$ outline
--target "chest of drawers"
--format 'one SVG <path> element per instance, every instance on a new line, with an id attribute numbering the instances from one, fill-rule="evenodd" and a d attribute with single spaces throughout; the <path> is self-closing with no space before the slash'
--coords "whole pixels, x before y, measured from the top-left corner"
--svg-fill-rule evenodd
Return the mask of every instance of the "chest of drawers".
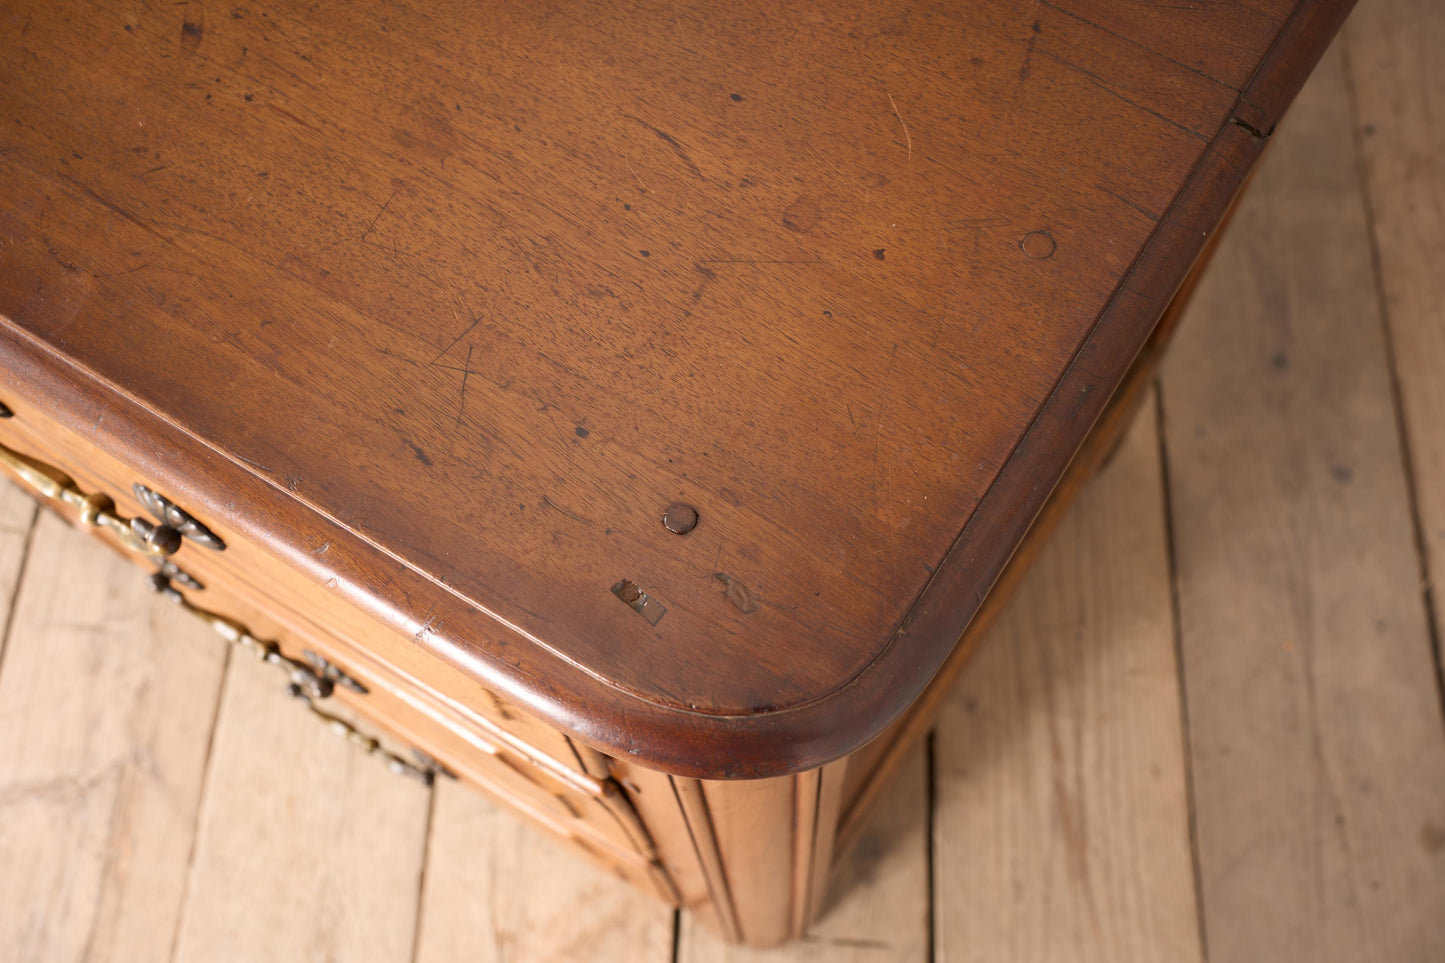
<path id="1" fill-rule="evenodd" d="M 1168 309 L 1348 4 L 1278 2 L 1254 8 L 1130 8 L 1081 3 L 696 8 L 418 4 L 329 11 L 282 4 L 217 10 L 48 5 L 6 11 L 0 83 L 0 467 L 146 568 L 149 584 L 284 672 L 290 693 L 403 774 L 471 782 L 643 889 L 702 914 L 731 939 L 766 945 L 800 933 L 816 910 L 827 873 L 904 747 L 928 729 L 933 709 L 1049 524 L 1116 437 L 1168 332 Z"/>

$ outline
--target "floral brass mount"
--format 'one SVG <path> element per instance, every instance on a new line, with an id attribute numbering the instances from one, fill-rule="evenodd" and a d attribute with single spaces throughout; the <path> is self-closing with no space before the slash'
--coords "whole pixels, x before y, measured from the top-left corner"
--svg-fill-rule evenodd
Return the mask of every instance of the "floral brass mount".
<path id="1" fill-rule="evenodd" d="M 294 685 L 288 686 L 287 694 L 302 701 L 311 714 L 323 722 L 339 736 L 360 747 L 366 755 L 377 755 L 391 772 L 414 779 L 426 786 L 432 786 L 438 773 L 453 778 L 452 773 L 419 749 L 411 749 L 417 761 L 412 763 L 386 750 L 376 738 L 367 735 L 345 720 L 316 707 L 310 695 Z"/>
<path id="2" fill-rule="evenodd" d="M 338 685 L 360 694 L 368 694 L 367 688 L 326 659 L 309 650 L 304 653 L 305 661 L 290 658 L 281 652 L 276 642 L 258 639 L 242 623 L 192 604 L 161 572 L 149 577 L 147 584 L 151 589 L 203 621 L 227 641 L 250 652 L 262 661 L 284 668 L 290 678 L 285 694 L 303 702 L 311 713 L 339 735 L 362 748 L 366 754 L 378 756 L 391 771 L 430 786 L 438 773 L 450 776 L 450 772 L 419 750 L 413 750 L 417 757 L 416 764 L 386 750 L 376 738 L 367 735 L 348 722 L 317 707 L 315 703 L 330 697 Z"/>
<path id="3" fill-rule="evenodd" d="M 226 548 L 223 541 L 168 499 L 139 484 L 133 487 L 138 500 L 161 521 L 156 525 L 140 517 L 128 519 L 118 514 L 113 499 L 100 492 L 85 494 L 69 475 L 52 466 L 21 454 L 0 443 L 0 462 L 37 496 L 73 507 L 84 526 L 106 530 L 124 547 L 148 557 L 159 569 L 146 579 L 149 588 L 203 620 L 228 641 L 254 653 L 260 660 L 283 667 L 291 677 L 286 692 L 304 702 L 310 712 L 333 730 L 371 755 L 379 755 L 390 770 L 431 786 L 437 773 L 452 775 L 444 767 L 418 750 L 415 764 L 385 750 L 375 738 L 366 735 L 344 720 L 317 708 L 314 702 L 328 698 L 338 685 L 364 695 L 366 687 L 316 653 L 305 651 L 305 662 L 282 655 L 275 642 L 259 640 L 240 623 L 192 604 L 172 583 L 197 591 L 204 587 L 167 557 L 178 550 L 184 537 L 216 551 Z M 13 417 L 13 411 L 0 402 L 0 418 Z"/>
<path id="4" fill-rule="evenodd" d="M 161 494 L 139 483 L 132 485 L 133 491 L 140 503 L 160 521 L 160 526 L 152 526 L 144 520 L 131 519 L 133 527 L 138 523 L 151 533 L 162 533 L 175 532 L 174 537 L 168 534 L 164 536 L 168 544 L 173 542 L 178 549 L 181 536 L 209 549 L 220 551 L 225 549 L 225 542 L 188 513 Z"/>
<path id="5" fill-rule="evenodd" d="M 0 443 L 0 462 L 9 467 L 35 495 L 76 508 L 81 524 L 107 531 L 126 549 L 145 555 L 158 566 L 158 575 L 193 590 L 201 590 L 205 587 L 167 557 L 180 547 L 181 530 L 164 525 L 155 525 L 142 518 L 127 519 L 116 513 L 114 500 L 102 493 L 85 494 L 68 475 L 53 466 L 20 454 Z"/>
<path id="6" fill-rule="evenodd" d="M 180 549 L 183 537 L 215 551 L 225 550 L 224 542 L 204 525 L 163 495 L 139 483 L 132 485 L 134 494 L 143 506 L 160 521 L 158 525 L 140 517 L 126 519 L 116 513 L 113 499 L 101 493 L 85 494 L 69 475 L 52 466 L 28 457 L 0 444 L 0 461 L 13 470 L 26 485 L 43 497 L 59 501 L 77 509 L 83 524 L 108 530 L 127 548 L 151 556 L 170 556 Z M 0 402 L 0 418 L 14 418 L 14 411 Z"/>
<path id="7" fill-rule="evenodd" d="M 170 584 L 170 578 L 159 572 L 148 577 L 146 583 L 148 588 L 202 620 L 226 640 L 254 654 L 262 661 L 280 666 L 288 672 L 292 684 L 313 698 L 320 699 L 329 698 L 338 683 L 363 695 L 367 689 L 321 657 L 309 652 L 307 661 L 293 659 L 281 653 L 276 642 L 259 640 L 239 622 L 193 604 L 176 588 Z"/>
<path id="8" fill-rule="evenodd" d="M 125 547 L 158 560 L 173 553 L 180 547 L 180 531 L 162 524 L 158 526 L 139 518 L 128 519 L 116 513 L 114 500 L 102 493 L 85 494 L 68 475 L 52 466 L 20 454 L 0 443 L 0 461 L 14 472 L 23 483 L 39 496 L 67 505 L 77 510 L 81 522 L 89 527 L 106 530 Z"/>

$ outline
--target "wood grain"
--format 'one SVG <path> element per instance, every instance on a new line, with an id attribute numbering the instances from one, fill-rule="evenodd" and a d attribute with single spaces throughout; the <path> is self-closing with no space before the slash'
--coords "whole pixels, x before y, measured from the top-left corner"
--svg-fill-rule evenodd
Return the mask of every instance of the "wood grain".
<path id="1" fill-rule="evenodd" d="M 36 521 L 37 505 L 25 492 L 7 480 L 0 487 L 0 625 L 8 626 L 19 578 L 30 536 Z M 2 667 L 8 633 L 0 636 L 0 667 Z"/>
<path id="2" fill-rule="evenodd" d="M 925 752 L 921 745 L 912 751 L 853 848 L 838 866 L 823 913 L 800 939 L 778 949 L 762 950 L 724 943 L 716 933 L 685 914 L 680 923 L 678 963 L 925 963 L 929 958 L 928 794 Z"/>
<path id="3" fill-rule="evenodd" d="M 950 960 L 1201 960 L 1192 877 L 1187 792 L 1158 450 L 1153 411 L 1146 407 L 1108 468 L 1087 488 L 1044 550 L 940 718 L 934 741 L 936 760 L 935 864 L 938 881 L 935 914 L 939 955 Z"/>
<path id="4" fill-rule="evenodd" d="M 1279 133 L 1183 328 L 1162 382 L 1207 943 L 1211 960 L 1421 960 L 1445 957 L 1445 866 L 1439 841 L 1445 821 L 1445 750 L 1396 422 L 1356 166 L 1347 93 L 1338 49 L 1327 56 Z"/>
<path id="5" fill-rule="evenodd" d="M 209 740 L 224 664 L 224 652 L 205 629 L 144 593 L 137 571 L 46 512 L 39 517 L 0 673 L 0 956 L 9 960 L 167 960 L 182 912 L 186 865 L 192 847 Z"/>
<path id="6" fill-rule="evenodd" d="M 675 773 L 717 778 L 803 771 L 861 746 L 904 710 L 943 661 L 1125 371 L 1258 153 L 1258 139 L 1230 121 L 1241 100 L 1262 118 L 1281 110 L 1349 3 L 1320 0 L 1210 9 L 1140 8 L 1102 25 L 1059 4 L 844 3 L 822 12 L 798 5 L 390 6 L 356 18 L 279 0 L 204 19 L 190 7 L 25 6 L 1 36 L 0 303 L 7 366 L 100 398 L 83 403 L 53 384 L 27 382 L 29 395 L 213 517 L 237 526 L 423 646 L 585 742 Z M 631 579 L 668 613 L 652 625 L 609 591 Z M 694 503 L 704 521 L 684 538 L 659 524 L 664 506 Z M 1212 45 L 1228 71 L 1189 64 L 1160 41 Z"/>
<path id="7" fill-rule="evenodd" d="M 1445 170 L 1440 161 L 1445 154 L 1445 80 L 1434 52 L 1445 48 L 1445 11 L 1439 4 L 1406 0 L 1373 0 L 1363 6 L 1345 34 L 1348 78 L 1351 82 L 1372 236 L 1376 249 L 1384 312 L 1403 413 L 1418 532 L 1428 562 L 1426 588 L 1433 590 L 1434 575 L 1445 570 L 1445 434 L 1437 427 L 1445 421 L 1445 308 L 1445 272 L 1441 269 L 1440 252 L 1445 251 Z M 1435 638 L 1445 637 L 1444 599 L 1434 595 Z"/>
<path id="8" fill-rule="evenodd" d="M 286 679 L 275 668 L 237 654 L 232 659 L 218 717 L 212 761 L 175 958 L 187 961 L 278 961 L 311 960 L 406 961 L 411 959 L 426 834 L 429 791 L 416 782 L 397 776 L 338 737 L 281 693 Z"/>
<path id="9" fill-rule="evenodd" d="M 1208 266 L 1209 256 L 1221 235 L 1214 234 L 1092 430 L 1074 458 L 947 660 L 907 712 L 873 743 L 849 756 L 842 796 L 844 806 L 836 846 L 845 850 L 860 828 L 878 794 L 887 785 L 910 748 L 924 738 L 951 697 L 956 682 L 977 648 L 990 636 L 993 625 L 1007 609 L 1017 589 L 1079 495 L 1122 444 L 1139 409 L 1152 398 L 1156 373 L 1194 287 Z"/>
<path id="10" fill-rule="evenodd" d="M 449 963 L 461 960 L 531 963 L 628 960 L 643 963 L 668 963 L 671 957 L 673 912 L 668 906 L 619 884 L 616 878 L 584 864 L 532 830 L 519 828 L 515 819 L 455 783 L 444 780 L 437 784 L 418 934 L 416 963 Z"/>
<path id="11" fill-rule="evenodd" d="M 782 943 L 792 934 L 792 902 L 798 895 L 797 829 L 798 785 L 803 777 L 781 777 L 772 779 L 737 782 L 701 781 L 701 788 L 717 843 L 742 941 L 753 945 L 770 946 Z"/>

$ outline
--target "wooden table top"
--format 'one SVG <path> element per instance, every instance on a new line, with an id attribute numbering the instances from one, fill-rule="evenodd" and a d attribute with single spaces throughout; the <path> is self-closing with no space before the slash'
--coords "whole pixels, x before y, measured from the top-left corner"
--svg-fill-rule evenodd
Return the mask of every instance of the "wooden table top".
<path id="1" fill-rule="evenodd" d="M 340 7 L 5 3 L 0 41 L 0 347 L 13 378 L 30 378 L 65 416 L 174 482 L 202 512 L 254 533 L 427 647 L 602 748 L 688 775 L 761 775 L 811 766 L 861 745 L 909 704 L 941 663 L 1092 423 L 1349 6 L 1325 1 L 1167 7 L 1068 0 L 1062 3 L 753 5 L 370 3 Z M 662 515 L 675 502 L 696 508 L 696 529 L 674 535 Z"/>

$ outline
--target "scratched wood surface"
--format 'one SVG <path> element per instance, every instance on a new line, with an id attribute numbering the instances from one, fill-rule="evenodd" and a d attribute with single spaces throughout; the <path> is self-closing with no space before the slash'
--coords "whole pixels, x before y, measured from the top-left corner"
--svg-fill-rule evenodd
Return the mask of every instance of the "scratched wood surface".
<path id="1" fill-rule="evenodd" d="M 1163 401 L 1205 927 L 1210 960 L 1424 960 L 1445 958 L 1445 836 L 1445 737 L 1391 377 L 1372 262 L 1341 50 L 1334 49 L 1301 95 L 1233 224 L 1163 372 Z"/>
<path id="2" fill-rule="evenodd" d="M 157 463 L 196 443 L 269 488 L 255 504 L 218 486 L 197 505 L 213 517 L 254 516 L 282 543 L 334 529 L 332 565 L 374 550 L 408 573 L 348 582 L 392 607 L 440 653 L 492 669 L 566 724 L 589 705 L 597 739 L 699 770 L 733 737 L 736 772 L 766 772 L 800 744 L 841 754 L 881 729 L 926 682 L 1091 420 L 1202 242 L 1203 232 L 1260 147 L 1230 116 L 1256 83 L 1304 74 L 1347 4 L 1323 0 L 1104 9 L 1088 2 L 782 4 L 388 4 L 362 16 L 270 0 L 224 10 L 194 4 L 7 4 L 1 37 L 0 314 L 135 406 L 160 416 L 166 441 L 140 447 Z M 659 521 L 670 501 L 696 505 L 702 524 L 680 538 Z M 662 617 L 643 620 L 611 591 L 628 579 Z"/>
<path id="3" fill-rule="evenodd" d="M 1181 633 L 1184 712 L 1192 751 L 1164 762 L 1189 773 L 1199 863 L 1155 877 L 1154 898 L 1195 885 L 1211 960 L 1437 960 L 1445 907 L 1445 818 L 1440 764 L 1445 742 L 1413 524 L 1423 531 L 1425 464 L 1402 459 L 1382 323 L 1389 320 L 1412 454 L 1441 441 L 1445 420 L 1412 415 L 1430 366 L 1400 357 L 1400 325 L 1431 323 L 1430 276 L 1383 237 L 1430 237 L 1437 211 L 1384 193 L 1417 184 L 1380 171 L 1422 172 L 1409 158 L 1431 135 L 1414 97 L 1441 98 L 1445 76 L 1415 50 L 1445 25 L 1445 7 L 1417 5 L 1406 33 L 1390 29 L 1394 0 L 1365 0 L 1366 26 L 1346 36 L 1358 123 L 1334 59 L 1278 134 L 1252 199 L 1225 239 L 1199 306 L 1187 317 L 1162 389 L 1167 502 L 1137 497 L 1128 530 L 1167 524 Z M 287 960 L 326 960 L 296 924 L 373 906 L 380 873 L 411 881 L 395 897 L 413 916 L 381 909 L 373 944 L 346 947 L 348 960 L 435 959 L 454 946 L 485 960 L 529 960 L 510 946 L 565 946 L 579 935 L 556 910 L 556 930 L 515 944 L 501 938 L 550 910 L 547 891 L 590 887 L 590 868 L 528 851 L 455 787 L 436 789 L 428 831 L 426 791 L 406 781 L 402 800 L 378 782 L 374 810 L 347 786 L 374 786 L 344 744 L 325 733 L 303 754 L 307 797 L 348 800 L 334 816 L 376 825 L 372 839 L 390 853 L 383 859 L 309 844 L 345 836 L 298 794 L 295 757 L 277 745 L 224 750 L 258 736 L 309 738 L 269 672 L 249 695 L 229 680 L 224 705 L 252 704 L 261 733 L 224 720 L 220 649 L 210 634 L 142 596 L 134 570 L 42 514 L 28 539 L 29 506 L 7 487 L 0 495 L 0 605 L 15 598 L 0 662 L 0 961 L 208 959 L 221 951 L 179 931 L 223 933 L 216 920 L 286 921 Z M 957 796 L 978 790 L 948 763 L 970 733 L 968 705 L 950 710 L 943 756 L 919 759 L 845 873 L 853 879 L 808 942 L 757 956 L 780 961 L 840 958 L 821 947 L 867 960 L 951 959 L 943 895 L 979 881 L 978 856 L 938 846 Z M 1037 921 L 1036 946 L 1070 939 L 1078 917 L 1057 907 L 1093 905 L 1100 920 L 1144 920 L 1129 889 L 1071 882 L 1021 895 L 1013 916 Z M 1111 612 L 1125 593 L 1091 560 L 1043 568 L 1007 625 L 1033 624 L 1067 603 Z M 437 880 L 464 878 L 482 901 L 515 889 L 540 902 L 477 934 L 488 911 L 435 903 Z M 232 813 L 256 845 L 226 844 L 237 886 L 222 893 L 216 844 L 188 844 L 201 813 Z M 1093 663 L 1073 677 L 1066 651 L 1039 691 L 1071 692 L 1113 670 L 1119 690 L 1143 684 L 1126 661 Z M 577 915 L 596 941 L 629 960 L 639 920 L 610 910 Z M 1034 959 L 993 920 L 967 949 L 989 959 Z M 1018 855 L 1069 852 L 1071 823 L 1040 820 Z M 454 850 L 495 833 L 506 838 L 491 879 Z M 1077 746 L 1107 745 L 1120 719 L 1086 713 L 1069 736 Z M 1166 808 L 1156 785 L 1119 784 L 1116 805 L 1156 815 Z M 1112 865 L 1158 866 L 1155 846 L 1120 833 Z M 675 944 L 680 958 L 728 957 L 684 921 Z M 1085 504 L 1117 502 L 1128 461 L 1108 468 Z M 1039 781 L 1089 776 L 1068 756 L 1034 760 Z M 998 739 L 1024 745 L 1048 715 L 1024 711 Z M 1157 594 L 1158 571 L 1139 572 L 1137 606 Z M 267 938 L 243 932 L 237 945 L 253 949 Z M 1120 935 L 1141 942 L 1177 928 Z M 1369 259 L 1372 240 L 1381 253 L 1377 278 Z M 1380 281 L 1384 302 L 1360 297 Z M 278 912 L 276 892 L 300 907 Z M 205 750 L 219 709 L 216 749 Z M 1367 164 L 1355 169 L 1356 134 Z M 1400 320 L 1411 304 L 1428 313 Z"/>

